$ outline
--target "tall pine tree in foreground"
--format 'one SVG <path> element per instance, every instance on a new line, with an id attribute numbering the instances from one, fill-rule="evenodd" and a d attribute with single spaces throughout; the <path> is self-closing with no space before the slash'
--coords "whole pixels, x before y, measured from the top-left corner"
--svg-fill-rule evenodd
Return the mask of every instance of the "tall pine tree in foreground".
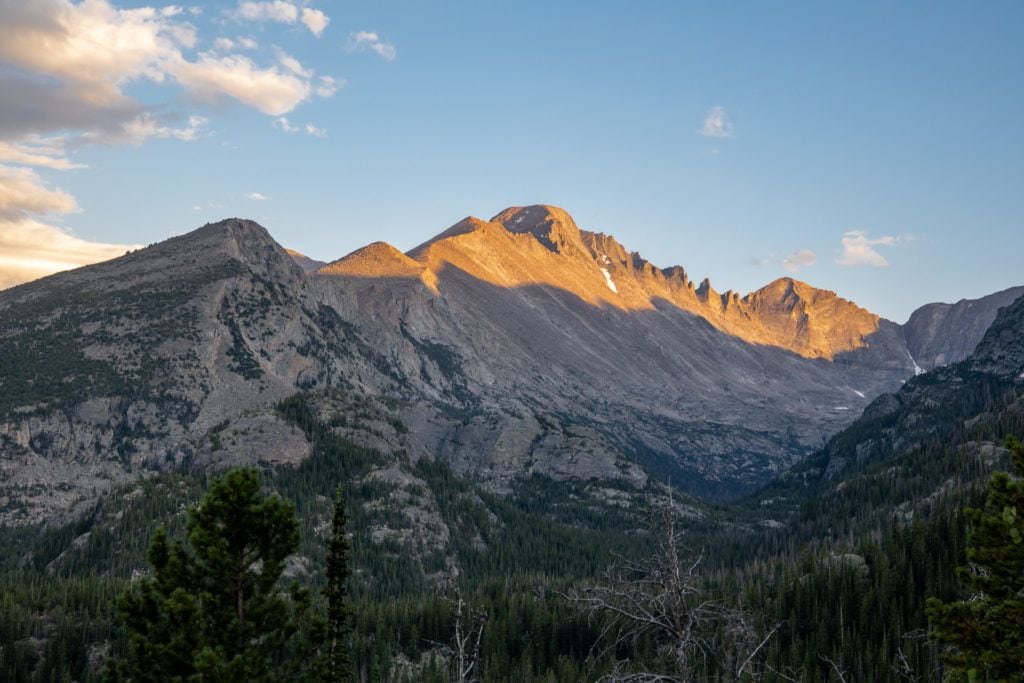
<path id="1" fill-rule="evenodd" d="M 991 479 L 984 508 L 964 510 L 970 526 L 968 545 L 968 566 L 959 568 L 958 572 L 967 591 L 966 599 L 946 604 L 935 598 L 928 600 L 928 611 L 933 638 L 950 647 L 945 656 L 948 678 L 952 680 L 1024 681 L 1024 444 L 1010 437 L 1006 443 L 1011 452 L 1016 478 L 1004 472 L 996 473 Z"/>
<path id="2" fill-rule="evenodd" d="M 350 651 L 351 629 L 351 608 L 347 585 L 351 573 L 350 562 L 350 546 L 347 534 L 347 516 L 345 506 L 344 487 L 338 486 L 335 497 L 332 530 L 332 535 L 329 543 L 326 568 L 327 630 L 327 675 L 325 679 L 329 681 L 349 681 L 352 677 L 352 664 Z"/>
<path id="3" fill-rule="evenodd" d="M 136 681 L 200 680 L 221 681 L 246 680 L 278 680 L 300 674 L 308 661 L 299 631 L 310 602 L 305 591 L 294 586 L 286 593 L 279 585 L 286 559 L 298 549 L 299 535 L 293 506 L 276 495 L 267 497 L 261 492 L 259 474 L 253 469 L 236 469 L 214 480 L 201 503 L 187 514 L 187 542 L 170 543 L 165 530 L 158 530 L 152 540 L 148 556 L 153 574 L 140 580 L 123 595 L 119 607 L 129 632 L 129 653 L 126 661 L 112 662 L 111 676 Z"/>

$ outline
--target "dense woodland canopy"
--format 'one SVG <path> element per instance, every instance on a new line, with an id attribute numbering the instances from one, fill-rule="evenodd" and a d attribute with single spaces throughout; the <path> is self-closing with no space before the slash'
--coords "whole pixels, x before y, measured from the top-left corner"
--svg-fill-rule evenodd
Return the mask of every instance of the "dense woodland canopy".
<path id="1" fill-rule="evenodd" d="M 658 530 L 650 526 L 649 508 L 664 507 L 666 488 L 650 487 L 647 507 L 623 508 L 616 514 L 586 503 L 586 487 L 536 478 L 503 497 L 478 491 L 438 461 L 414 465 L 453 528 L 453 556 L 414 555 L 395 542 L 377 543 L 364 531 L 379 522 L 402 523 L 393 511 L 368 505 L 386 486 L 363 477 L 383 455 L 346 442 L 314 419 L 300 395 L 281 404 L 281 411 L 315 443 L 315 454 L 300 466 L 207 480 L 202 472 L 158 475 L 144 481 L 137 493 L 106 495 L 91 514 L 70 525 L 4 531 L 4 570 L 0 580 L 0 671 L 4 680 L 98 680 L 138 655 L 135 635 L 148 629 L 145 610 L 181 591 L 216 593 L 224 557 L 215 552 L 202 561 L 204 544 L 217 546 L 209 501 L 244 493 L 246 509 L 277 530 L 278 540 L 252 541 L 267 556 L 266 573 L 252 576 L 251 594 L 273 613 L 263 651 L 235 651 L 248 676 L 297 675 L 344 680 L 315 663 L 324 651 L 325 633 L 339 634 L 356 681 L 456 681 L 456 633 L 479 633 L 479 646 L 467 654 L 479 659 L 468 681 L 541 681 L 628 680 L 638 672 L 673 673 L 665 635 L 656 629 L 624 636 L 609 611 L 582 609 L 573 592 L 608 585 L 605 570 L 617 561 L 643 561 L 663 550 Z M 1010 466 L 1003 450 L 989 460 L 970 454 L 970 443 L 999 441 L 1024 427 L 1016 413 L 1003 412 L 942 443 L 925 443 L 897 457 L 859 464 L 836 482 L 809 485 L 781 482 L 761 496 L 730 507 L 708 507 L 678 517 L 681 560 L 700 560 L 696 578 L 702 595 L 724 610 L 743 610 L 755 645 L 765 639 L 739 680 L 937 680 L 965 663 L 953 621 L 945 620 L 931 637 L 925 602 L 934 597 L 932 613 L 980 589 L 967 562 L 985 564 L 987 552 L 967 545 L 989 542 L 991 520 L 1024 520 L 1018 492 L 1016 512 L 991 511 L 1019 482 L 1000 474 L 985 495 L 990 473 Z M 699 680 L 733 680 L 737 667 L 720 656 L 738 642 L 723 619 L 707 618 L 699 635 L 709 647 L 689 675 Z M 344 606 L 329 608 L 328 555 L 348 567 L 335 565 L 329 576 L 342 581 Z M 232 649 L 215 643 L 204 665 L 223 666 Z M 332 611 L 352 615 L 339 630 L 324 629 Z M 220 635 L 239 644 L 237 622 L 222 623 Z M 349 528 L 343 549 L 325 519 Z M 338 485 L 347 488 L 340 510 L 333 506 Z M 1023 545 L 1006 545 L 1001 551 L 1019 559 Z M 453 608 L 453 583 L 464 602 L 464 611 Z M 284 559 L 297 549 L 303 562 L 290 564 Z M 169 579 L 170 557 L 179 564 Z M 683 498 L 674 509 L 691 510 Z M 964 504 L 987 512 L 963 512 Z"/>

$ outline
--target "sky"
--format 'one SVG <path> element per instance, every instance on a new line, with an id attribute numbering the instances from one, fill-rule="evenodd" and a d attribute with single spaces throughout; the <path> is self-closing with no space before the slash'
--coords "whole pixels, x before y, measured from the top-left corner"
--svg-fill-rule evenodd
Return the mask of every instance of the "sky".
<path id="1" fill-rule="evenodd" d="M 716 290 L 746 293 L 786 274 L 833 291 L 899 323 L 922 303 L 972 298 L 1024 282 L 1024 2 L 697 3 L 663 2 L 358 2 L 286 0 L 166 4 L 109 0 L 0 0 L 0 287 L 109 257 L 233 215 L 258 220 L 283 245 L 328 262 L 377 239 L 407 250 L 469 214 L 487 218 L 509 206 L 547 202 L 567 209 L 582 228 L 606 232 L 661 267 L 679 264 L 697 281 L 708 276 Z"/>

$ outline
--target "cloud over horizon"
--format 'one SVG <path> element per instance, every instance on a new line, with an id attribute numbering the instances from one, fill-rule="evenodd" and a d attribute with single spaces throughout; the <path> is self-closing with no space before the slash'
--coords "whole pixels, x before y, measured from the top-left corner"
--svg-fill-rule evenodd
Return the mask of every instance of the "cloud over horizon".
<path id="1" fill-rule="evenodd" d="M 792 253 L 781 260 L 780 265 L 788 272 L 795 273 L 802 269 L 817 264 L 817 257 L 814 251 L 809 249 L 803 249 Z"/>
<path id="2" fill-rule="evenodd" d="M 118 8 L 109 0 L 0 0 L 0 143 L 0 286 L 7 286 L 60 269 L 82 265 L 121 254 L 132 245 L 95 244 L 70 235 L 67 229 L 42 222 L 47 215 L 72 213 L 81 210 L 72 195 L 52 185 L 34 169 L 59 172 L 86 168 L 73 160 L 73 153 L 88 145 L 125 145 L 137 147 L 157 138 L 189 143 L 211 134 L 209 118 L 188 109 L 232 100 L 270 117 L 281 117 L 308 100 L 333 96 L 345 81 L 322 75 L 277 47 L 249 57 L 235 50 L 259 51 L 259 44 L 248 36 L 210 38 L 207 50 L 199 29 L 189 21 L 202 15 L 201 8 L 184 9 L 178 6 Z M 271 2 L 240 2 L 235 15 L 245 20 L 301 23 L 318 38 L 331 20 L 322 11 L 278 0 Z M 155 106 L 138 100 L 128 89 L 140 83 L 183 91 L 186 97 L 167 96 L 168 104 Z M 308 123 L 310 135 L 323 132 Z"/>

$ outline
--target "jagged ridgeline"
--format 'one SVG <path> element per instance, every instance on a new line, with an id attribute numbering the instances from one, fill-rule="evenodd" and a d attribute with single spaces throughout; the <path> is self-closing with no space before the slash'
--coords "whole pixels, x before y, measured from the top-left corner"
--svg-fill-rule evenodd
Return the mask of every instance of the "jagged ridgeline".
<path id="1" fill-rule="evenodd" d="M 509 491 L 519 479 L 536 474 L 559 480 L 611 479 L 640 490 L 651 475 L 707 499 L 728 499 L 753 490 L 817 448 L 879 394 L 896 389 L 916 371 L 910 348 L 929 350 L 922 367 L 972 350 L 994 314 L 994 302 L 929 316 L 908 338 L 903 329 L 833 294 L 788 278 L 749 295 L 717 294 L 708 281 L 696 286 L 681 267 L 659 269 L 609 236 L 580 230 L 567 213 L 554 207 L 532 206 L 505 210 L 489 221 L 467 218 L 406 254 L 380 242 L 323 266 L 284 251 L 263 228 L 250 221 L 230 219 L 107 262 L 46 278 L 0 293 L 0 462 L 3 524 L 25 524 L 65 514 L 107 488 L 150 472 L 204 464 L 221 466 L 260 461 L 298 463 L 312 453 L 307 439 L 277 416 L 272 405 L 297 391 L 332 391 L 339 433 L 363 446 L 441 461 L 492 491 Z M 956 337 L 957 347 L 941 348 L 930 340 Z"/>
<path id="2" fill-rule="evenodd" d="M 113 613 L 114 597 L 145 565 L 147 539 L 160 524 L 181 535 L 185 513 L 223 467 L 259 465 L 267 488 L 295 502 L 302 542 L 285 575 L 315 588 L 321 584 L 333 489 L 347 486 L 357 604 L 355 656 L 363 680 L 382 680 L 403 670 L 408 681 L 443 675 L 429 658 L 451 630 L 449 610 L 437 596 L 443 577 L 457 572 L 472 600 L 491 614 L 483 653 L 483 680 L 590 680 L 614 665 L 614 655 L 587 663 L 602 626 L 582 618 L 557 593 L 571 584 L 595 581 L 613 554 L 644 558 L 658 543 L 645 530 L 647 502 L 674 488 L 691 550 L 704 553 L 708 590 L 718 599 L 758 606 L 765 624 L 782 623 L 757 663 L 801 680 L 824 680 L 839 670 L 862 681 L 933 670 L 937 652 L 923 635 L 925 597 L 955 598 L 965 532 L 958 506 L 976 495 L 989 472 L 1006 465 L 1003 436 L 1024 433 L 1024 306 L 1021 287 L 978 300 L 925 306 L 901 327 L 833 294 L 786 278 L 744 296 L 694 283 L 681 267 L 657 268 L 607 235 L 582 231 L 560 208 L 536 206 L 507 209 L 488 221 L 468 218 L 406 253 L 379 242 L 326 265 L 285 251 L 255 222 L 231 219 L 106 262 L 0 292 L 0 541 L 4 548 L 0 677 L 13 680 L 95 677 L 107 654 L 125 651 Z M 612 654 L 655 668 L 661 655 L 653 639 Z"/>

